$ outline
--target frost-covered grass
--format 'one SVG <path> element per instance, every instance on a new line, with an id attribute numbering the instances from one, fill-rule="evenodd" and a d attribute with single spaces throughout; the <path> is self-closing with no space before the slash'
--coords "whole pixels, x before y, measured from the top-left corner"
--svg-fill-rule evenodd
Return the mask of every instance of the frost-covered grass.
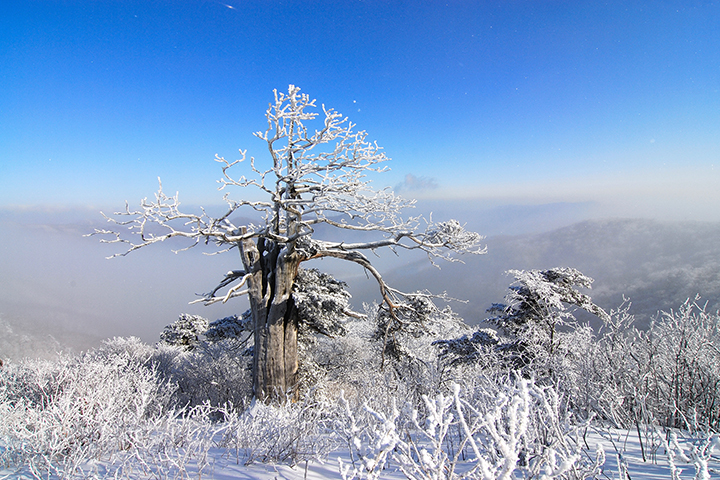
<path id="1" fill-rule="evenodd" d="M 182 345 L 146 345 L 135 339 L 113 338 L 101 348 L 77 356 L 62 355 L 56 360 L 8 361 L 0 370 L 0 478 L 209 478 L 466 479 L 697 479 L 720 478 L 716 406 L 718 369 L 718 317 L 689 302 L 680 309 L 661 316 L 648 333 L 634 330 L 625 310 L 615 311 L 600 334 L 585 328 L 559 333 L 553 356 L 535 358 L 522 372 L 508 369 L 501 350 L 477 348 L 449 312 L 434 318 L 437 334 L 408 335 L 384 369 L 380 368 L 382 345 L 373 341 L 372 319 L 346 324 L 347 336 L 317 338 L 306 346 L 305 388 L 300 401 L 273 406 L 251 401 L 247 335 L 195 335 Z M 456 341 L 467 362 L 447 362 L 432 344 L 439 334 L 450 331 L 464 334 Z M 227 326 L 242 326 L 242 319 L 226 320 Z"/>
<path id="2" fill-rule="evenodd" d="M 692 479 L 717 478 L 718 458 L 713 456 L 718 438 L 677 432 L 670 436 L 670 456 L 662 444 L 646 461 L 642 461 L 640 443 L 634 432 L 589 427 L 585 430 L 546 418 L 543 411 L 532 412 L 538 417 L 523 419 L 532 404 L 540 408 L 546 401 L 532 397 L 540 392 L 533 385 L 519 383 L 512 397 L 501 398 L 474 421 L 473 413 L 463 417 L 477 441 L 475 445 L 463 444 L 464 427 L 457 413 L 458 402 L 462 411 L 466 406 L 455 393 L 426 399 L 432 412 L 424 422 L 418 421 L 417 412 L 398 409 L 384 412 L 365 405 L 347 411 L 347 417 L 335 416 L 338 406 L 348 408 L 345 402 L 334 405 L 270 407 L 258 404 L 243 413 L 229 415 L 221 421 L 212 418 L 220 411 L 211 407 L 196 407 L 184 415 L 167 415 L 126 427 L 127 442 L 123 448 L 101 453 L 79 448 L 71 456 L 69 450 L 54 458 L 51 464 L 31 456 L 17 456 L 0 469 L 0 478 L 213 478 L 217 479 L 244 478 L 270 479 L 277 478 L 398 478 L 424 479 L 447 478 L 527 478 Z M 311 424 L 319 415 L 326 422 L 336 422 L 332 431 L 329 424 Z M 309 407 L 316 410 L 311 419 L 301 418 Z M 534 438 L 539 427 L 551 437 Z M 545 426 L 534 423 L 539 419 L 551 421 Z M 561 436 L 551 438 L 559 427 Z"/>
<path id="3" fill-rule="evenodd" d="M 54 361 L 30 361 L 6 364 L 0 374 L 0 478 L 339 478 L 480 479 L 688 478 L 709 479 L 719 465 L 715 455 L 719 437 L 701 432 L 690 433 L 645 427 L 641 430 L 612 430 L 587 421 L 577 421 L 554 389 L 512 376 L 481 379 L 427 395 L 417 404 L 402 400 L 390 391 L 373 390 L 370 398 L 358 393 L 348 400 L 340 391 L 333 399 L 329 392 L 309 391 L 301 401 L 280 406 L 252 403 L 247 407 L 200 405 L 178 406 L 178 388 L 160 369 L 151 354 L 159 351 L 133 340 L 115 339 L 99 350 Z M 168 350 L 160 350 L 167 364 Z"/>

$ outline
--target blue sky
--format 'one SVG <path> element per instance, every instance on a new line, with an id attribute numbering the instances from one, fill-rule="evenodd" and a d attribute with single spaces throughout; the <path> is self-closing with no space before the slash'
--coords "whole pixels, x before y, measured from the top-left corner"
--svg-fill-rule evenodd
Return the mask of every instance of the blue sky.
<path id="1" fill-rule="evenodd" d="M 673 208 L 675 218 L 720 219 L 720 37 L 720 5 L 712 2 L 460 1 L 359 1 L 188 0 L 182 1 L 45 1 L 3 2 L 0 8 L 0 207 L 114 208 L 154 194 L 159 176 L 168 191 L 178 191 L 184 203 L 220 203 L 215 181 L 221 173 L 213 158 L 216 153 L 231 159 L 241 147 L 261 160 L 266 149 L 251 133 L 265 127 L 264 112 L 274 90 L 296 84 L 313 98 L 343 113 L 381 145 L 392 159 L 391 172 L 375 180 L 378 186 L 399 185 L 410 175 L 434 189 L 405 189 L 409 196 L 469 199 L 475 202 L 601 202 L 610 212 L 649 215 Z"/>
<path id="2" fill-rule="evenodd" d="M 167 193 L 178 191 L 184 205 L 221 204 L 222 194 L 216 190 L 221 173 L 215 154 L 235 159 L 239 148 L 263 161 L 267 147 L 251 133 L 266 127 L 264 113 L 274 91 L 295 83 L 313 98 L 343 113 L 387 150 L 392 171 L 373 179 L 377 187 L 400 187 L 403 195 L 425 199 L 440 220 L 452 215 L 485 235 L 547 229 L 598 216 L 720 220 L 720 5 L 711 2 L 485 1 L 332 1 L 307 0 L 45 1 L 0 1 L 0 285 L 0 322 L 88 346 L 83 338 L 138 334 L 150 342 L 181 312 L 199 313 L 212 319 L 243 310 L 242 305 L 187 306 L 196 293 L 209 290 L 238 259 L 226 256 L 172 255 L 166 245 L 112 261 L 103 260 L 120 249 L 81 236 L 102 223 L 98 210 L 112 211 L 154 194 L 160 176 Z M 418 287 L 453 293 L 450 287 L 418 278 Z M 362 271 L 350 271 L 342 279 L 365 278 Z"/>

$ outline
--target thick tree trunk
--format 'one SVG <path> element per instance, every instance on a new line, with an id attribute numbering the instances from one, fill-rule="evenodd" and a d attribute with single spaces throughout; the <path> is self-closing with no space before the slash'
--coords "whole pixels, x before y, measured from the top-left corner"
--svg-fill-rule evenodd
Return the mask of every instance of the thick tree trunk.
<path id="1" fill-rule="evenodd" d="M 293 399 L 297 396 L 298 373 L 297 342 L 298 318 L 292 298 L 292 289 L 299 263 L 299 256 L 275 245 L 260 239 L 257 246 L 252 240 L 245 240 L 239 245 L 245 270 L 253 275 L 248 282 L 250 304 L 253 317 L 254 334 L 253 385 L 255 397 L 264 401 L 284 401 L 289 397 Z"/>

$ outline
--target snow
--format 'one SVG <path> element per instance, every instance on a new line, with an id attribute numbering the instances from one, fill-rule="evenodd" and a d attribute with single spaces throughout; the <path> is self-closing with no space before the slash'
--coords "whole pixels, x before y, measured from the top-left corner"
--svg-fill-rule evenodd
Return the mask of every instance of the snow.
<path id="1" fill-rule="evenodd" d="M 52 361 L 8 362 L 0 372 L 0 480 L 25 478 L 70 479 L 128 478 L 132 479 L 211 478 L 375 480 L 381 478 L 431 480 L 455 479 L 512 480 L 641 479 L 704 480 L 720 477 L 720 436 L 701 432 L 718 427 L 693 410 L 679 411 L 687 430 L 658 427 L 666 416 L 646 414 L 647 421 L 634 426 L 635 417 L 625 416 L 626 430 L 607 428 L 625 401 L 636 399 L 637 405 L 663 413 L 668 406 L 666 395 L 625 397 L 613 395 L 613 382 L 598 383 L 591 370 L 579 370 L 575 390 L 517 375 L 489 375 L 487 365 L 463 365 L 460 370 L 445 371 L 454 375 L 451 384 L 439 382 L 440 374 L 428 363 L 422 368 L 382 372 L 368 358 L 378 352 L 356 347 L 368 344 L 352 334 L 353 348 L 328 349 L 328 355 L 346 366 L 335 376 L 322 377 L 300 400 L 276 406 L 247 401 L 249 380 L 243 360 L 232 369 L 234 350 L 223 343 L 201 343 L 193 350 L 171 345 L 148 346 L 136 339 L 111 339 L 101 349 Z M 694 313 L 689 306 L 658 327 L 667 346 L 677 344 L 678 333 L 717 325 L 716 316 Z M 569 399 L 582 400 L 583 389 L 594 389 L 612 397 L 610 416 L 581 408 L 571 409 Z M 615 371 L 634 378 L 637 370 L 615 368 L 597 378 L 614 378 Z M 594 355 L 589 337 L 579 345 L 588 347 L 573 360 Z M 570 378 L 570 369 L 559 369 L 564 380 Z M 662 366 L 656 354 L 653 369 Z M 613 349 L 621 357 L 627 348 Z M 708 366 L 718 358 L 708 355 Z"/>
<path id="2" fill-rule="evenodd" d="M 198 473 L 196 459 L 186 462 L 181 470 L 156 466 L 146 466 L 146 472 L 139 463 L 131 470 L 127 470 L 117 478 L 129 478 L 141 480 L 159 478 L 199 478 L 219 480 L 243 479 L 266 480 L 288 479 L 327 480 L 341 480 L 338 459 L 342 459 L 344 464 L 349 464 L 351 456 L 347 448 L 337 450 L 326 456 L 293 465 L 285 463 L 263 463 L 257 462 L 246 465 L 247 453 L 214 446 L 207 450 L 207 465 Z M 605 429 L 589 431 L 585 440 L 590 449 L 586 454 L 594 456 L 600 444 L 606 455 L 606 461 L 596 478 L 616 480 L 621 478 L 618 469 L 618 458 L 626 465 L 629 480 L 673 479 L 671 467 L 663 447 L 650 454 L 646 451 L 647 461 L 642 461 L 642 452 L 636 431 L 630 430 Z M 121 462 L 126 464 L 128 458 L 116 458 L 115 463 L 103 458 L 80 464 L 82 473 L 69 478 L 116 478 Z M 709 448 L 715 449 L 708 462 L 709 477 L 698 476 L 693 464 L 674 459 L 679 470 L 676 479 L 720 478 L 720 460 L 717 436 L 708 441 Z M 0 479 L 34 479 L 39 477 L 25 467 L 18 471 L 7 468 L 0 468 Z M 398 462 L 391 460 L 378 478 L 391 480 L 408 478 L 400 471 Z M 682 440 L 684 432 L 680 432 L 680 442 L 685 455 L 692 455 L 692 444 Z M 41 478 L 62 479 L 61 475 L 53 474 Z M 181 464 L 179 456 L 174 459 L 176 465 Z"/>

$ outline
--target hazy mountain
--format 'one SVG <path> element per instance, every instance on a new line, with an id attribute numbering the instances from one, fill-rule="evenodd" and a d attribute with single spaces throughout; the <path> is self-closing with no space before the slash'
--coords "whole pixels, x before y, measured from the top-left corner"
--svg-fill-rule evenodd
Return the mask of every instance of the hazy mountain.
<path id="1" fill-rule="evenodd" d="M 106 261 L 104 257 L 123 250 L 119 245 L 100 244 L 97 238 L 82 237 L 94 228 L 107 226 L 95 211 L 30 211 L 0 212 L 0 358 L 42 354 L 60 348 L 84 349 L 98 345 L 101 338 L 135 335 L 149 342 L 156 341 L 164 326 L 176 320 L 180 313 L 199 314 L 211 319 L 242 312 L 248 305 L 244 299 L 208 307 L 187 303 L 214 286 L 228 270 L 240 265 L 237 253 L 206 257 L 209 249 L 202 248 L 174 255 L 169 249 L 183 246 L 172 242 L 133 253 L 126 257 Z M 521 207 L 506 206 L 481 210 L 466 204 L 455 211 L 452 203 L 432 205 L 438 220 L 453 217 L 464 219 L 469 229 L 496 234 L 487 238 L 488 255 L 462 258 L 466 264 L 438 262 L 442 269 L 435 268 L 421 252 L 379 250 L 367 253 L 390 284 L 405 291 L 427 289 L 470 301 L 450 305 L 469 322 L 476 323 L 486 318 L 485 310 L 494 302 L 501 301 L 513 279 L 503 273 L 509 269 L 544 269 L 562 266 L 574 267 L 596 280 L 590 296 L 605 309 L 617 308 L 624 295 L 630 298 L 640 322 L 646 322 L 659 310 L 668 310 L 699 293 L 713 311 L 720 307 L 720 223 L 675 223 L 644 220 L 592 220 L 569 224 L 589 213 L 587 204 L 567 204 Z M 327 258 L 304 265 L 326 271 L 349 283 L 356 308 L 378 299 L 377 286 L 358 265 Z M 344 240 L 333 232 L 317 230 L 320 238 Z"/>
<path id="2" fill-rule="evenodd" d="M 423 259 L 395 268 L 385 275 L 388 281 L 404 290 L 411 290 L 428 288 L 434 291 L 446 291 L 453 297 L 469 300 L 467 304 L 455 303 L 450 306 L 468 321 L 473 323 L 486 318 L 485 310 L 494 302 L 500 302 L 513 278 L 504 274 L 507 269 L 545 269 L 564 266 L 576 268 L 595 279 L 593 289 L 588 292 L 599 305 L 608 310 L 619 307 L 624 295 L 632 301 L 632 310 L 640 324 L 648 322 L 658 311 L 675 309 L 686 300 L 699 293 L 712 311 L 720 308 L 720 223 L 674 222 L 624 219 L 585 221 L 543 233 L 491 237 L 487 238 L 488 254 L 477 257 L 463 257 L 464 263 L 442 264 L 439 270 Z M 375 294 L 361 289 L 355 297 Z"/>

